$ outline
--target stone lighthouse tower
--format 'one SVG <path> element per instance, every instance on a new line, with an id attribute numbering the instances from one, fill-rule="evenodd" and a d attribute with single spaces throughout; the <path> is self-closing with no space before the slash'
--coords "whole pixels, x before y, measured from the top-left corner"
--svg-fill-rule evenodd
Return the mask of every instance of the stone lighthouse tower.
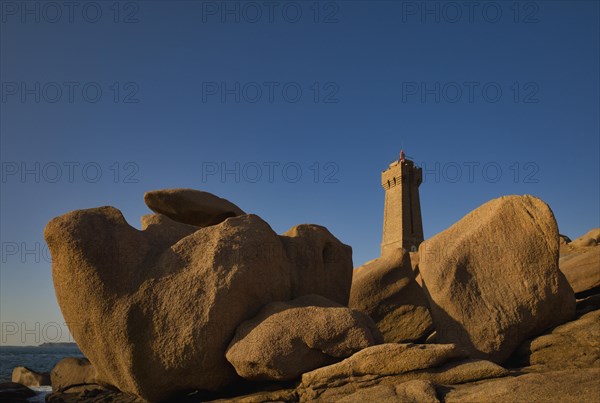
<path id="1" fill-rule="evenodd" d="M 386 251 L 402 247 L 410 251 L 416 251 L 419 245 L 424 239 L 422 224 L 419 193 L 419 186 L 422 181 L 422 169 L 414 165 L 413 161 L 405 159 L 404 151 L 401 151 L 399 160 L 395 161 L 389 165 L 388 169 L 382 172 L 382 185 L 385 191 L 383 234 L 380 254 L 384 255 Z"/>

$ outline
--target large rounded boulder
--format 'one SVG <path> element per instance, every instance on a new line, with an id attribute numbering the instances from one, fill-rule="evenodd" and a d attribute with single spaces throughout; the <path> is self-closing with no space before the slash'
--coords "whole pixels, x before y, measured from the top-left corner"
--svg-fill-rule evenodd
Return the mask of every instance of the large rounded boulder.
<path id="1" fill-rule="evenodd" d="M 71 357 L 67 357 L 58 362 L 53 368 L 50 374 L 52 388 L 53 392 L 64 392 L 70 389 L 79 388 L 88 388 L 92 389 L 98 387 L 96 371 L 87 358 Z"/>
<path id="2" fill-rule="evenodd" d="M 119 211 L 111 206 L 94 209 L 75 211 L 54 219 L 47 226 L 45 236 L 53 257 L 53 278 L 58 301 L 63 314 L 78 345 L 97 371 L 98 383 L 112 385 L 124 392 L 132 393 L 152 401 L 161 400 L 173 392 L 194 389 L 219 389 L 233 381 L 237 375 L 225 358 L 225 351 L 239 323 L 252 317 L 263 305 L 276 300 L 285 300 L 291 297 L 290 265 L 280 240 L 266 222 L 253 214 L 231 218 L 218 225 L 202 228 L 165 249 L 156 247 L 164 244 L 145 231 L 139 231 L 127 224 Z"/>
<path id="3" fill-rule="evenodd" d="M 497 362 L 505 361 L 520 343 L 530 337 L 572 318 L 575 311 L 575 300 L 572 288 L 558 268 L 559 246 L 558 228 L 552 211 L 541 199 L 527 196 L 507 196 L 492 200 L 473 211 L 448 229 L 421 244 L 419 251 L 419 268 L 430 307 L 439 343 L 455 343 L 477 358 L 485 358 Z"/>
<path id="4" fill-rule="evenodd" d="M 49 221 L 44 234 L 52 255 L 52 274 L 59 306 L 75 340 L 96 371 L 96 382 L 153 401 L 165 399 L 177 393 L 193 390 L 218 390 L 240 379 L 224 355 L 239 324 L 255 316 L 264 305 L 274 301 L 283 301 L 307 294 L 320 294 L 346 304 L 349 293 L 352 268 L 351 250 L 322 227 L 310 225 L 295 226 L 284 236 L 279 236 L 260 217 L 232 209 L 235 215 L 213 221 L 204 219 L 217 210 L 207 207 L 207 214 L 202 213 L 202 198 L 195 192 L 189 201 L 189 192 L 170 194 L 162 200 L 157 214 L 143 217 L 142 232 L 130 226 L 116 207 L 103 207 L 71 212 Z M 301 279 L 303 275 L 317 278 Z"/>
<path id="5" fill-rule="evenodd" d="M 265 306 L 256 317 L 241 324 L 227 350 L 227 358 L 234 366 L 239 375 L 250 380 L 292 380 L 299 377 L 302 373 L 337 362 L 365 348 L 381 343 L 384 340 L 372 320 L 365 314 L 341 305 L 318 295 L 307 295 L 288 302 L 274 302 Z"/>

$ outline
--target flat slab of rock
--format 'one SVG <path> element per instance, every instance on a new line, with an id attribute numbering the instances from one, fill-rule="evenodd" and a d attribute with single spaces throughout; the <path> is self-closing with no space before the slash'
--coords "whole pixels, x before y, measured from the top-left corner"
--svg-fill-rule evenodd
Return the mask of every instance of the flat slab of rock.
<path id="1" fill-rule="evenodd" d="M 430 344 L 424 345 L 388 343 L 367 348 L 338 363 L 303 374 L 301 383 L 297 390 L 302 400 L 333 401 L 344 396 L 352 394 L 361 389 L 377 385 L 393 385 L 412 380 L 424 380 L 439 384 L 452 384 L 502 376 L 508 373 L 505 369 L 489 361 L 477 360 L 460 360 L 466 354 L 454 345 L 444 345 Z"/>
<path id="2" fill-rule="evenodd" d="M 59 392 L 54 392 L 46 396 L 46 403 L 77 403 L 81 402 L 92 403 L 148 403 L 137 396 L 116 391 L 104 389 L 87 389 L 71 393 Z"/>
<path id="3" fill-rule="evenodd" d="M 29 398 L 36 396 L 36 392 L 26 386 L 19 383 L 13 382 L 4 382 L 0 384 L 0 401 L 9 402 L 27 402 Z"/>
<path id="4" fill-rule="evenodd" d="M 254 403 L 277 402 L 298 402 L 299 399 L 295 389 L 280 389 L 276 390 L 267 390 L 244 395 L 213 400 L 198 400 L 198 403 L 202 402 L 205 403 L 229 403 L 233 402 L 240 403 Z"/>
<path id="5" fill-rule="evenodd" d="M 596 288 L 600 288 L 600 246 L 593 246 L 589 247 L 582 247 L 570 252 L 566 255 L 560 257 L 559 262 L 560 269 L 564 274 L 572 287 L 575 293 L 582 293 Z"/>
<path id="6" fill-rule="evenodd" d="M 402 342 L 413 342 L 422 339 L 431 333 L 433 329 L 433 323 L 429 312 L 427 300 L 422 289 L 417 283 L 411 265 L 411 261 L 408 253 L 402 249 L 397 249 L 354 270 L 350 298 L 349 307 L 365 312 L 372 318 L 383 335 L 385 343 Z"/>
<path id="7" fill-rule="evenodd" d="M 565 277 L 558 269 L 558 229 L 553 213 L 543 201 L 531 196 L 505 196 L 488 202 L 470 213 L 451 227 L 422 243 L 419 249 L 419 267 L 437 334 L 435 339 L 440 343 L 455 343 L 467 351 L 471 357 L 487 359 L 500 363 L 507 359 L 521 342 L 552 327 L 571 319 L 575 312 L 575 300 L 573 292 Z"/>
<path id="8" fill-rule="evenodd" d="M 568 245 L 573 248 L 587 247 L 592 246 L 597 246 L 600 242 L 600 228 L 594 228 L 587 233 L 569 243 Z"/>
<path id="9" fill-rule="evenodd" d="M 317 295 L 307 295 L 288 302 L 274 302 L 267 305 L 253 318 L 241 324 L 237 329 L 236 333 L 227 350 L 226 357 L 235 368 L 238 374 L 245 379 L 258 381 L 271 380 L 283 381 L 296 379 L 303 373 L 336 362 L 353 354 L 358 351 L 382 342 L 382 336 L 371 319 L 364 313 L 353 310 Z"/>
<path id="10" fill-rule="evenodd" d="M 520 366 L 526 366 L 523 371 L 538 371 L 559 370 L 571 368 L 589 368 L 593 367 L 600 368 L 600 309 L 583 315 L 576 320 L 566 323 L 555 328 L 546 334 L 524 343 L 518 349 L 513 358 Z"/>
<path id="11" fill-rule="evenodd" d="M 591 311 L 600 309 L 600 294 L 594 294 L 577 300 L 577 312 L 580 314 L 586 313 Z"/>
<path id="12" fill-rule="evenodd" d="M 568 403 L 595 402 L 599 401 L 600 393 L 600 368 L 591 368 L 538 373 L 532 373 L 514 377 L 507 377 L 470 384 L 452 386 L 450 391 L 446 391 L 443 396 L 444 402 L 449 403 L 476 402 L 481 403 L 512 402 L 564 402 Z"/>
<path id="13" fill-rule="evenodd" d="M 146 192 L 144 196 L 144 201 L 149 208 L 156 213 L 162 214 L 180 223 L 203 227 L 219 224 L 228 218 L 239 216 L 245 214 L 239 207 L 227 200 L 210 193 L 191 189 L 178 188 L 176 189 L 165 189 Z"/>
<path id="14" fill-rule="evenodd" d="M 347 396 L 337 400 L 337 403 L 354 403 L 375 402 L 398 403 L 439 403 L 436 394 L 436 390 L 433 384 L 429 381 L 417 380 L 413 380 L 394 385 L 380 385 L 359 390 Z"/>

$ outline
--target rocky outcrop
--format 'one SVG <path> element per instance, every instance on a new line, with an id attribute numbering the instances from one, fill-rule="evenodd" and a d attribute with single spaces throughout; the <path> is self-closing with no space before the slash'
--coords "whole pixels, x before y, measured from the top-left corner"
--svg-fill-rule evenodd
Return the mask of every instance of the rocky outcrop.
<path id="1" fill-rule="evenodd" d="M 559 246 L 562 247 L 565 245 L 569 244 L 572 240 L 567 236 L 562 234 L 559 234 Z"/>
<path id="2" fill-rule="evenodd" d="M 569 243 L 561 244 L 559 264 L 560 270 L 563 272 L 576 294 L 584 296 L 600 292 L 600 228 L 596 228 L 575 240 Z"/>
<path id="3" fill-rule="evenodd" d="M 234 369 L 225 358 L 225 352 L 239 324 L 255 316 L 262 306 L 274 301 L 282 301 L 305 294 L 320 294 L 343 303 L 347 302 L 352 272 L 351 249 L 340 242 L 323 227 L 306 225 L 295 227 L 281 238 L 257 215 L 244 215 L 228 218 L 216 225 L 198 227 L 211 222 L 218 214 L 200 214 L 200 200 L 188 209 L 183 201 L 170 211 L 165 200 L 149 203 L 187 225 L 183 226 L 161 216 L 145 219 L 146 230 L 139 231 L 127 224 L 119 210 L 109 207 L 75 211 L 53 219 L 46 227 L 45 236 L 52 255 L 53 277 L 57 298 L 66 322 L 70 324 L 71 333 L 82 351 L 97 371 L 98 382 L 153 401 L 163 399 L 178 391 L 200 389 L 217 390 L 239 379 Z M 309 280 L 300 279 L 304 275 L 317 277 Z M 183 195 L 174 191 L 178 203 Z"/>
<path id="4" fill-rule="evenodd" d="M 225 403 L 230 403 L 234 402 L 241 403 L 286 402 L 298 402 L 299 398 L 295 389 L 287 389 L 265 390 L 249 394 L 242 395 L 213 400 L 209 400 L 199 399 L 198 402 Z"/>
<path id="5" fill-rule="evenodd" d="M 507 371 L 501 367 L 488 361 L 478 360 L 460 360 L 466 355 L 454 345 L 425 345 L 388 343 L 365 349 L 338 363 L 303 374 L 298 392 L 302 400 L 334 401 L 344 396 L 352 394 L 361 389 L 378 385 L 393 385 L 412 380 L 423 380 L 441 384 L 453 384 L 507 375 Z"/>
<path id="6" fill-rule="evenodd" d="M 291 295 L 290 266 L 278 237 L 264 221 L 253 215 L 232 218 L 218 225 L 200 229 L 165 250 L 156 250 L 153 237 L 129 227 L 118 210 L 107 207 L 73 212 L 52 220 L 47 226 L 45 235 L 53 257 L 53 276 L 57 297 L 66 322 L 79 324 L 70 329 L 81 350 L 97 369 L 99 381 L 150 400 L 160 400 L 175 391 L 196 388 L 216 390 L 235 380 L 235 372 L 225 358 L 225 351 L 239 323 L 252 317 L 265 304 L 272 301 L 289 299 Z"/>
<path id="7" fill-rule="evenodd" d="M 600 294 L 594 294 L 577 300 L 577 311 L 582 314 L 588 312 L 595 310 L 600 309 Z"/>
<path id="8" fill-rule="evenodd" d="M 0 401 L 7 402 L 25 402 L 29 401 L 28 399 L 33 397 L 37 394 L 35 392 L 26 386 L 20 383 L 10 382 L 4 382 L 0 384 Z"/>
<path id="9" fill-rule="evenodd" d="M 287 302 L 274 302 L 264 307 L 257 316 L 239 326 L 226 354 L 227 359 L 235 368 L 238 374 L 246 379 L 259 381 L 270 380 L 291 380 L 297 378 L 303 373 L 338 361 L 349 356 L 362 349 L 382 342 L 382 337 L 372 320 L 365 314 L 348 308 L 317 295 L 309 295 Z"/>
<path id="10" fill-rule="evenodd" d="M 439 403 L 436 394 L 436 390 L 433 384 L 429 381 L 417 380 L 414 380 L 394 385 L 379 385 L 359 390 L 338 400 L 337 403 L 354 403 L 375 402 L 398 403 Z"/>
<path id="11" fill-rule="evenodd" d="M 585 314 L 576 320 L 566 323 L 555 328 L 543 335 L 523 343 L 515 353 L 512 360 L 514 365 L 522 367 L 524 371 L 538 371 L 559 370 L 573 368 L 583 368 L 600 367 L 600 309 Z"/>
<path id="12" fill-rule="evenodd" d="M 411 266 L 411 268 L 415 277 L 415 281 L 416 281 L 418 285 L 422 287 L 423 285 L 422 279 L 419 272 L 419 256 L 418 251 L 411 251 L 410 253 L 409 251 L 409 255 Z"/>
<path id="13" fill-rule="evenodd" d="M 137 396 L 113 390 L 103 389 L 85 389 L 76 391 L 68 390 L 69 393 L 59 392 L 54 392 L 46 396 L 46 403 L 78 403 L 82 402 L 91 403 L 147 403 L 147 401 L 142 399 Z"/>
<path id="14" fill-rule="evenodd" d="M 417 341 L 427 336 L 432 330 L 432 321 L 428 308 L 428 303 L 422 290 L 415 280 L 408 253 L 402 249 L 396 249 L 383 256 L 368 263 L 354 270 L 349 304 L 351 308 L 365 312 L 372 318 L 383 335 L 386 343 Z"/>
<path id="15" fill-rule="evenodd" d="M 597 402 L 600 395 L 600 388 L 599 384 L 600 368 L 569 370 L 540 373 L 531 373 L 513 377 L 507 377 L 469 384 L 452 386 L 442 390 L 443 402 L 450 403 L 476 402 L 481 403 L 510 402 L 563 402 L 568 403 Z"/>
<path id="16" fill-rule="evenodd" d="M 352 281 L 352 247 L 340 243 L 325 227 L 309 224 L 302 224 L 291 228 L 280 237 L 288 258 L 292 263 L 292 299 L 303 295 L 314 294 L 320 295 L 340 304 L 347 305 Z"/>
<path id="17" fill-rule="evenodd" d="M 600 246 L 585 248 L 577 252 L 572 252 L 565 256 L 561 256 L 559 263 L 560 269 L 564 274 L 572 287 L 575 293 L 583 293 L 596 288 L 600 288 Z"/>
<path id="18" fill-rule="evenodd" d="M 488 359 L 500 363 L 507 359 L 522 341 L 572 318 L 575 311 L 575 300 L 573 291 L 558 267 L 558 230 L 552 211 L 543 201 L 531 196 L 506 196 L 489 202 L 470 213 L 450 228 L 422 243 L 419 249 L 419 269 L 429 301 L 438 343 L 455 343 L 467 351 L 471 357 Z"/>
<path id="19" fill-rule="evenodd" d="M 278 236 L 265 221 L 212 194 L 185 189 L 148 192 L 146 202 L 157 213 L 142 217 L 142 232 L 128 225 L 119 210 L 111 207 L 75 211 L 51 220 L 44 233 L 53 257 L 53 278 L 59 305 L 82 352 L 90 359 L 65 358 L 51 372 L 54 393 L 46 401 L 136 402 L 141 401 L 208 401 L 212 399 L 245 402 L 280 401 L 382 401 L 413 402 L 575 400 L 592 401 L 600 392 L 600 384 L 591 382 L 600 364 L 600 313 L 594 284 L 582 284 L 576 320 L 560 325 L 575 314 L 575 300 L 572 288 L 558 268 L 559 237 L 552 211 L 540 200 L 530 196 L 498 198 L 482 206 L 445 231 L 422 244 L 419 252 L 392 251 L 352 272 L 351 248 L 341 243 L 324 227 L 303 223 Z M 594 232 L 575 243 L 563 238 L 561 268 L 575 266 L 565 272 L 578 290 L 578 278 L 592 279 L 587 263 L 598 241 Z M 422 340 L 435 344 L 399 344 L 395 341 Z"/>
<path id="20" fill-rule="evenodd" d="M 146 232 L 147 236 L 153 239 L 158 248 L 164 249 L 173 245 L 183 238 L 193 233 L 199 229 L 199 227 L 180 223 L 172 220 L 166 216 L 161 214 L 149 214 L 141 217 L 141 229 Z"/>
<path id="21" fill-rule="evenodd" d="M 20 366 L 13 369 L 11 378 L 13 383 L 19 383 L 25 386 L 32 387 L 46 386 L 51 384 L 50 379 L 50 375 L 47 373 L 41 373 L 37 372 L 25 367 Z"/>
<path id="22" fill-rule="evenodd" d="M 200 227 L 204 227 L 218 224 L 230 217 L 240 216 L 245 214 L 239 207 L 229 201 L 209 193 L 192 189 L 186 189 L 178 188 L 176 189 L 165 189 L 146 192 L 144 196 L 144 200 L 146 204 L 152 211 L 166 216 L 175 221 L 182 223 Z"/>
<path id="23" fill-rule="evenodd" d="M 595 246 L 600 244 L 600 228 L 594 228 L 587 233 L 569 243 L 570 248 L 577 248 Z"/>

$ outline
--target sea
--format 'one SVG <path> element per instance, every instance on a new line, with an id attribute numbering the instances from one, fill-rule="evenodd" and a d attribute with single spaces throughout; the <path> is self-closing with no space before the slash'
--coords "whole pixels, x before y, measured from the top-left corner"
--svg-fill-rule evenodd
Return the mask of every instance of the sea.
<path id="1" fill-rule="evenodd" d="M 0 382 L 10 382 L 13 368 L 19 366 L 23 366 L 28 368 L 37 372 L 50 372 L 54 365 L 64 358 L 69 357 L 83 357 L 83 355 L 75 343 L 62 344 L 56 344 L 48 343 L 40 346 L 0 346 Z M 46 394 L 50 393 L 52 390 L 50 386 L 45 386 L 41 387 L 30 387 L 39 393 L 28 401 L 32 402 L 43 402 Z"/>

